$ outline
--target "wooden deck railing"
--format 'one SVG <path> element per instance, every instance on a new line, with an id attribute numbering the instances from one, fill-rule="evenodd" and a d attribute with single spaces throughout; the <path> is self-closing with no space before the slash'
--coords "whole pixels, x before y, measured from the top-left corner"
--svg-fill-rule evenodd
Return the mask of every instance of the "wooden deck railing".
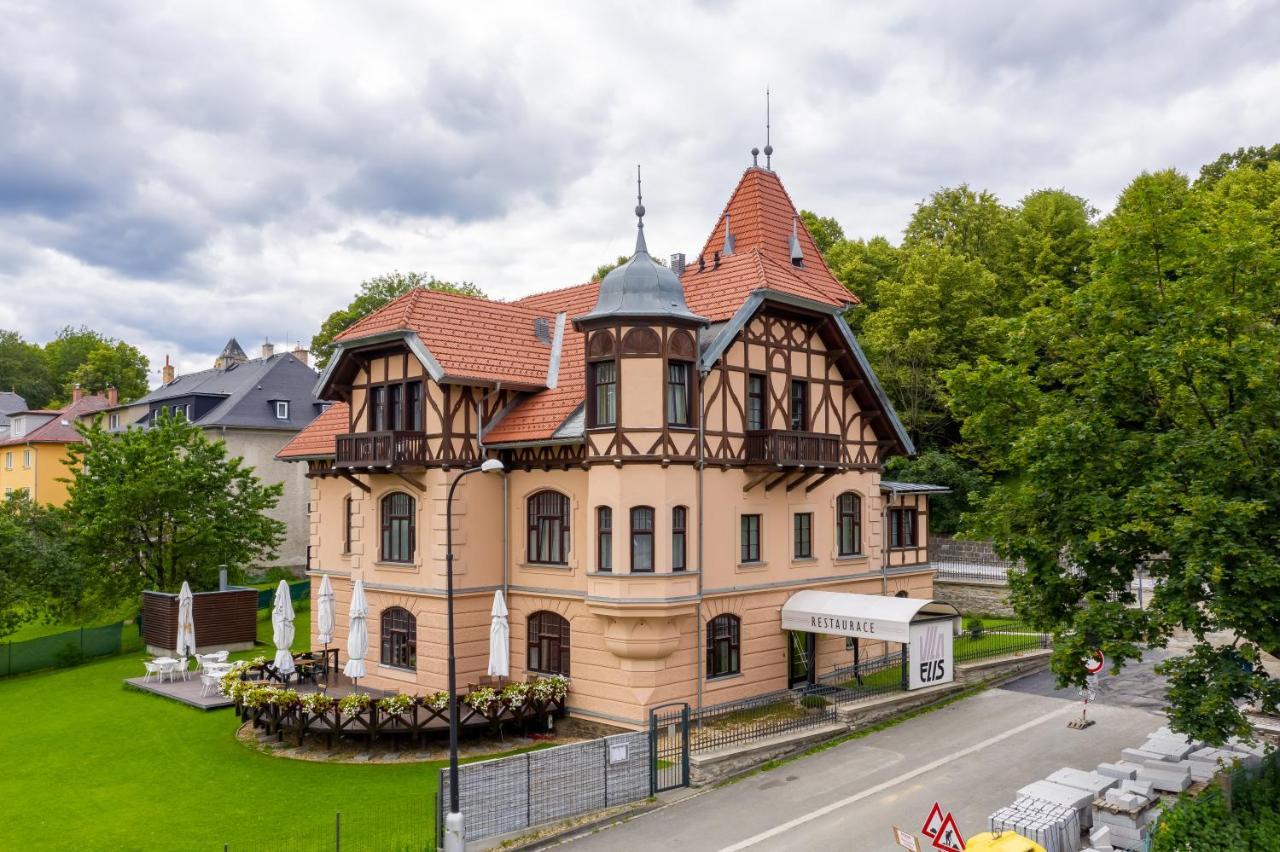
<path id="1" fill-rule="evenodd" d="M 369 432 L 338 435 L 336 439 L 336 467 L 342 468 L 391 467 L 409 465 L 424 465 L 427 456 L 425 434 L 421 432 L 399 431 Z"/>
<path id="2" fill-rule="evenodd" d="M 835 465 L 842 461 L 842 442 L 839 436 L 800 431 L 778 430 L 759 430 L 746 433 L 745 447 L 747 462 L 752 463 L 764 463 L 782 465 Z"/>

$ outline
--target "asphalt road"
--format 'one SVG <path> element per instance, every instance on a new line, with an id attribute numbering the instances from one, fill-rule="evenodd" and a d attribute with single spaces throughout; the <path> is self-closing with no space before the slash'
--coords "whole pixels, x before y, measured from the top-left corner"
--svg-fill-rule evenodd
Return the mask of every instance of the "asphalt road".
<path id="1" fill-rule="evenodd" d="M 1159 701 L 1160 681 L 1147 662 L 1114 677 L 1104 676 L 1097 701 L 1089 705 L 1089 717 L 1098 723 L 1082 732 L 1066 727 L 1081 711 L 1077 694 L 1054 690 L 1049 673 L 1035 674 L 839 746 L 721 788 L 701 793 L 583 838 L 566 842 L 570 852 L 589 850 L 643 850 L 727 852 L 731 850 L 893 850 L 892 827 L 899 826 L 916 834 L 935 800 L 953 812 L 963 836 L 986 830 L 986 816 L 1012 800 L 1017 789 L 1062 767 L 1092 769 L 1098 762 L 1118 760 L 1121 748 L 1139 745 L 1147 734 L 1164 723 Z"/>

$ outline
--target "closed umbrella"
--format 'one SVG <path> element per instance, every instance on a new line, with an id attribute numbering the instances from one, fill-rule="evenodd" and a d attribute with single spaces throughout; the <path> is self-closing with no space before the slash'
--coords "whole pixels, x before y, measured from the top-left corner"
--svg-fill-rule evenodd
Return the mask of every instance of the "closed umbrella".
<path id="1" fill-rule="evenodd" d="M 319 642 L 326 646 L 332 641 L 332 635 L 335 627 L 334 606 L 334 595 L 328 575 L 324 575 L 322 581 L 319 592 L 317 606 L 317 638 Z"/>
<path id="2" fill-rule="evenodd" d="M 188 583 L 184 581 L 181 587 L 179 597 L 177 643 L 176 653 L 178 657 L 185 657 L 190 654 L 195 654 L 196 644 L 193 614 L 193 597 Z"/>
<path id="3" fill-rule="evenodd" d="M 348 659 L 344 667 L 344 674 L 355 680 L 366 675 L 365 655 L 368 651 L 368 637 L 366 620 L 368 609 L 362 579 L 357 579 L 353 587 L 349 610 Z"/>
<path id="4" fill-rule="evenodd" d="M 277 588 L 272 614 L 273 640 L 277 650 L 274 659 L 274 666 L 281 675 L 287 675 L 295 670 L 291 648 L 295 633 L 294 622 L 295 614 L 292 606 L 289 585 L 285 580 L 281 580 Z"/>
<path id="5" fill-rule="evenodd" d="M 500 589 L 495 594 L 491 612 L 491 620 L 488 671 L 489 676 L 509 677 L 509 642 L 510 632 L 508 620 L 508 611 Z"/>

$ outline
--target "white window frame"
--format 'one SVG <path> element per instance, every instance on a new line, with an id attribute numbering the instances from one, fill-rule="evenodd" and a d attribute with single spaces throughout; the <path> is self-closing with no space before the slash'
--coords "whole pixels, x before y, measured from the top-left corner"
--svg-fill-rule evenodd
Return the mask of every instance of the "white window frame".
<path id="1" fill-rule="evenodd" d="M 289 420 L 289 402 L 286 400 L 279 400 L 275 402 L 275 418 L 278 420 Z"/>
<path id="2" fill-rule="evenodd" d="M 32 452 L 29 448 L 23 451 L 23 469 L 31 469 L 32 465 Z"/>
<path id="3" fill-rule="evenodd" d="M 5 460 L 5 470 L 13 470 L 13 452 L 7 450 Z"/>

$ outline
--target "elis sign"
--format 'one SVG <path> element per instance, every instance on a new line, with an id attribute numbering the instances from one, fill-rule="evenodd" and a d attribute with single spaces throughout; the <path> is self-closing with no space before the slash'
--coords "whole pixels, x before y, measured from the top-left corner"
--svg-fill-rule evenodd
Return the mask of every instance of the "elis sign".
<path id="1" fill-rule="evenodd" d="M 909 690 L 949 683 L 954 680 L 953 648 L 953 620 L 947 619 L 933 621 L 912 623 L 910 627 L 909 664 Z"/>

